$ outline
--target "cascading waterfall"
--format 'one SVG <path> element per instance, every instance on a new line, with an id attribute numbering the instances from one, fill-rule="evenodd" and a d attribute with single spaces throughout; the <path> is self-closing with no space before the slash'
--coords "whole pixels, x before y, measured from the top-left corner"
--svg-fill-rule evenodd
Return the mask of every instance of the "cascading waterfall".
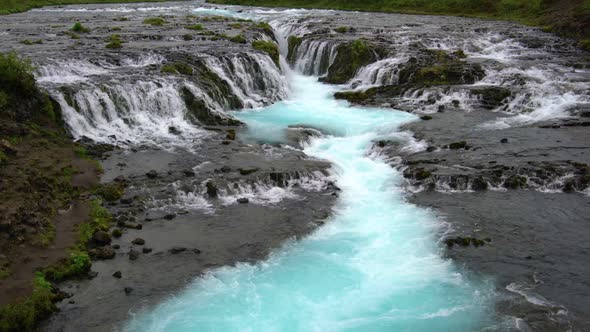
<path id="1" fill-rule="evenodd" d="M 492 292 L 489 286 L 460 273 L 451 261 L 441 258 L 436 238 L 439 227 L 431 214 L 406 202 L 397 188 L 402 180 L 400 174 L 374 153 L 368 155 L 368 149 L 374 140 L 398 137 L 396 130 L 402 124 L 415 120 L 416 116 L 403 112 L 382 109 L 349 107 L 346 103 L 334 100 L 332 96 L 337 88 L 317 82 L 317 78 L 291 73 L 292 93 L 288 99 L 263 109 L 243 111 L 238 117 L 249 126 L 245 139 L 266 142 L 283 142 L 289 125 L 305 125 L 320 129 L 329 135 L 313 139 L 303 148 L 306 155 L 331 161 L 336 182 L 342 192 L 332 218 L 316 232 L 301 241 L 289 243 L 259 264 L 240 264 L 211 271 L 196 280 L 180 293 L 148 311 L 137 313 L 122 329 L 126 331 L 344 331 L 426 331 L 475 330 L 491 324 L 489 302 Z M 302 51 L 305 56 L 316 57 L 318 48 L 314 52 Z M 305 67 L 295 66 L 305 72 Z"/>
<path id="2" fill-rule="evenodd" d="M 333 62 L 337 54 L 336 48 L 338 44 L 332 41 L 309 39 L 305 39 L 297 49 L 296 61 L 294 66 L 296 71 L 308 75 L 321 76 L 326 74 L 329 67 Z"/>
<path id="3" fill-rule="evenodd" d="M 116 64 L 107 62 L 91 63 L 87 61 L 51 63 L 41 67 L 36 75 L 38 79 L 60 104 L 71 133 L 77 138 L 85 136 L 99 142 L 115 144 L 157 144 L 171 146 L 192 144 L 206 132 L 194 125 L 194 118 L 187 108 L 182 94 L 188 91 L 212 113 L 224 118 L 232 117 L 225 111 L 234 107 L 233 98 L 237 98 L 241 107 L 247 108 L 260 107 L 284 98 L 288 90 L 281 72 L 268 56 L 257 53 L 242 53 L 219 58 L 209 55 L 198 55 L 204 60 L 196 64 L 205 66 L 230 88 L 231 94 L 225 93 L 216 83 L 210 84 L 198 75 L 188 78 L 158 75 L 154 77 L 147 69 L 143 76 L 136 73 L 121 81 L 118 77 L 132 67 L 134 71 L 139 67 L 147 67 L 165 62 L 164 56 L 151 54 L 136 58 L 125 58 Z"/>

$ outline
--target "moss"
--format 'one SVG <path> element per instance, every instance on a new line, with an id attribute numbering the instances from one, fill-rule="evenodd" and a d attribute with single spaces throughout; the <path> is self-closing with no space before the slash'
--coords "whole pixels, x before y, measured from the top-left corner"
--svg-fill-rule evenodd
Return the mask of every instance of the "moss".
<path id="1" fill-rule="evenodd" d="M 183 40 L 188 41 L 190 41 L 194 39 L 193 35 L 189 34 L 185 34 L 182 36 Z"/>
<path id="2" fill-rule="evenodd" d="M 176 74 L 180 74 L 189 76 L 193 74 L 194 70 L 193 69 L 190 65 L 184 63 L 178 62 L 174 62 L 176 63 L 170 63 L 165 65 L 161 68 L 161 72 L 163 73 Z"/>
<path id="3" fill-rule="evenodd" d="M 504 187 L 511 189 L 517 189 L 525 187 L 527 182 L 527 178 L 517 175 L 515 175 L 505 180 L 504 185 Z"/>
<path id="4" fill-rule="evenodd" d="M 113 31 L 120 31 L 122 30 L 121 27 L 112 27 L 108 30 Z"/>
<path id="5" fill-rule="evenodd" d="M 457 58 L 462 59 L 467 58 L 467 56 L 464 52 L 463 50 L 458 50 L 454 52 L 453 51 L 453 56 L 454 54 Z"/>
<path id="6" fill-rule="evenodd" d="M 340 33 L 345 33 L 349 31 L 349 28 L 347 27 L 338 27 L 334 29 L 335 32 Z"/>
<path id="7" fill-rule="evenodd" d="M 193 24 L 195 25 L 186 26 L 185 29 L 193 30 L 198 31 L 202 31 L 204 29 L 203 25 L 199 24 Z"/>
<path id="8" fill-rule="evenodd" d="M 280 67 L 279 60 L 279 52 L 277 44 L 273 42 L 269 41 L 266 41 L 259 40 L 252 42 L 252 47 L 257 50 L 262 51 L 268 54 L 278 67 Z"/>
<path id="9" fill-rule="evenodd" d="M 419 169 L 414 175 L 415 179 L 419 180 L 423 180 L 429 178 L 432 174 L 432 172 L 424 169 Z"/>
<path id="10" fill-rule="evenodd" d="M 21 43 L 25 45 L 26 45 L 43 44 L 43 40 L 39 39 L 35 40 L 24 39 L 26 40 L 22 40 Z"/>
<path id="11" fill-rule="evenodd" d="M 339 45 L 337 49 L 337 54 L 333 63 L 328 69 L 328 75 L 322 80 L 329 83 L 340 84 L 345 83 L 355 75 L 360 68 L 378 60 L 379 55 L 383 55 L 383 50 L 365 41 L 359 39 L 352 42 Z"/>
<path id="12" fill-rule="evenodd" d="M 584 39 L 579 42 L 580 48 L 584 49 L 582 50 L 590 51 L 590 39 Z"/>
<path id="13" fill-rule="evenodd" d="M 118 49 L 122 48 L 122 45 L 124 42 L 119 34 L 114 34 L 110 36 L 107 39 L 109 42 L 105 47 L 109 49 Z"/>
<path id="14" fill-rule="evenodd" d="M 271 26 L 266 22 L 258 22 L 251 27 L 252 29 L 259 30 L 263 32 L 272 37 L 273 35 L 274 37 L 274 32 Z"/>
<path id="15" fill-rule="evenodd" d="M 111 221 L 111 217 L 107 210 L 102 206 L 102 202 L 100 199 L 96 199 L 90 202 L 91 207 L 90 214 L 90 220 L 78 226 L 79 239 L 79 243 L 83 249 L 86 245 L 96 231 L 107 231 L 109 227 Z"/>
<path id="16" fill-rule="evenodd" d="M 112 183 L 108 184 L 103 184 L 98 187 L 94 192 L 95 194 L 99 196 L 103 199 L 108 202 L 113 202 L 119 200 L 123 196 L 124 188 L 122 184 L 116 183 Z"/>
<path id="17" fill-rule="evenodd" d="M 247 41 L 245 37 L 241 34 L 234 36 L 229 38 L 229 40 L 233 42 L 238 43 L 244 44 L 248 42 Z"/>
<path id="18" fill-rule="evenodd" d="M 148 24 L 154 26 L 162 26 L 167 23 L 163 18 L 157 17 L 151 17 L 153 18 L 148 18 L 143 21 L 144 24 Z"/>
<path id="19" fill-rule="evenodd" d="M 233 29 L 239 29 L 243 28 L 243 24 L 241 23 L 230 23 L 228 26 Z"/>
<path id="20" fill-rule="evenodd" d="M 350 91 L 338 92 L 334 94 L 335 99 L 339 99 L 346 100 L 352 103 L 362 104 L 363 103 L 374 96 L 373 91 L 375 90 L 367 90 L 365 91 Z"/>
<path id="21" fill-rule="evenodd" d="M 290 63 L 294 63 L 296 60 L 297 51 L 302 42 L 302 38 L 301 37 L 293 36 L 289 36 L 288 39 L 288 50 L 287 59 Z"/>
<path id="22" fill-rule="evenodd" d="M 87 251 L 74 250 L 70 253 L 70 257 L 62 260 L 46 268 L 42 271 L 46 278 L 54 282 L 59 282 L 68 279 L 81 277 L 87 274 L 91 267 L 92 263 Z"/>
<path id="23" fill-rule="evenodd" d="M 0 308 L 0 331 L 32 331 L 35 327 L 38 321 L 46 317 L 57 309 L 53 303 L 58 297 L 54 294 L 52 285 L 47 281 L 42 273 L 38 272 L 35 276 L 33 283 L 33 293 L 27 298 L 17 303 L 6 305 Z"/>
<path id="24" fill-rule="evenodd" d="M 72 28 L 70 29 L 72 32 L 81 33 L 89 33 L 91 30 L 88 28 L 84 26 L 79 22 L 76 22 Z"/>

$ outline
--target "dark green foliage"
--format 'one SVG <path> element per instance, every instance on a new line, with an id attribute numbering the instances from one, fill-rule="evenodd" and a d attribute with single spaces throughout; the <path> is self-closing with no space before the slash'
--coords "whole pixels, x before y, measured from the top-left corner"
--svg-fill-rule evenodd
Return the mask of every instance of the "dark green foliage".
<path id="1" fill-rule="evenodd" d="M 279 52 L 277 44 L 273 42 L 267 41 L 258 40 L 253 42 L 252 43 L 252 47 L 257 50 L 262 51 L 267 53 L 275 63 L 277 66 L 281 66 L 279 64 Z"/>
<path id="2" fill-rule="evenodd" d="M 263 31 L 263 32 L 272 37 L 273 35 L 274 37 L 274 32 L 272 28 L 268 23 L 264 22 L 259 22 L 255 24 L 250 28 L 254 29 Z"/>
<path id="3" fill-rule="evenodd" d="M 90 31 L 90 29 L 88 28 L 83 26 L 80 22 L 76 22 L 72 28 L 71 27 L 71 31 L 78 33 L 89 33 Z"/>
<path id="4" fill-rule="evenodd" d="M 449 144 L 449 148 L 453 150 L 464 149 L 468 148 L 467 147 L 467 142 L 465 141 L 461 141 L 457 142 L 454 142 Z"/>
<path id="5" fill-rule="evenodd" d="M 19 57 L 16 53 L 0 54 L 0 112 L 14 104 L 18 103 L 21 98 L 30 98 L 37 93 L 37 89 L 33 72 L 34 68 L 29 60 Z"/>
<path id="6" fill-rule="evenodd" d="M 333 30 L 336 32 L 341 33 L 345 33 L 349 31 L 349 28 L 347 27 L 338 27 Z"/>
<path id="7" fill-rule="evenodd" d="M 167 23 L 165 20 L 159 17 L 152 17 L 154 18 L 149 18 L 144 20 L 143 22 L 144 24 L 148 24 L 154 26 L 162 26 Z"/>
<path id="8" fill-rule="evenodd" d="M 194 39 L 193 35 L 189 34 L 186 34 L 182 36 L 183 38 L 183 40 L 188 41 L 192 40 Z"/>
<path id="9" fill-rule="evenodd" d="M 361 104 L 374 95 L 372 92 L 374 90 L 368 90 L 364 91 L 350 91 L 338 92 L 333 95 L 337 99 L 341 99 L 346 100 L 352 103 Z"/>

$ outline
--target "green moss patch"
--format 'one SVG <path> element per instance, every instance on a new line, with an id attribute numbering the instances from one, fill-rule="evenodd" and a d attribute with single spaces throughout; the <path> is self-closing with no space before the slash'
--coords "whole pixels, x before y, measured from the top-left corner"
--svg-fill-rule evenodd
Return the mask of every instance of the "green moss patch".
<path id="1" fill-rule="evenodd" d="M 279 52 L 277 44 L 273 42 L 267 41 L 258 40 L 253 42 L 252 43 L 252 47 L 257 50 L 262 51 L 268 54 L 276 65 L 280 67 L 279 60 Z"/>

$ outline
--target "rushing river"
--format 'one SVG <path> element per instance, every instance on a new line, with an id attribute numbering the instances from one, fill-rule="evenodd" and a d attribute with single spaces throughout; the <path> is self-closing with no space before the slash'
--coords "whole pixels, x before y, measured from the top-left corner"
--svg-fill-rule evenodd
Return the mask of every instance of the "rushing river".
<path id="1" fill-rule="evenodd" d="M 414 114 L 382 109 L 349 107 L 346 102 L 335 101 L 332 96 L 336 88 L 318 82 L 316 77 L 306 77 L 296 73 L 289 75 L 292 91 L 288 99 L 262 109 L 242 111 L 238 116 L 248 126 L 247 139 L 261 142 L 278 143 L 289 125 L 309 126 L 325 132 L 326 136 L 312 139 L 304 150 L 307 155 L 332 161 L 336 183 L 343 190 L 332 218 L 316 232 L 304 239 L 288 244 L 265 261 L 254 265 L 246 264 L 214 270 L 150 312 L 139 314 L 127 324 L 125 331 L 395 331 L 468 331 L 480 327 L 488 321 L 490 289 L 467 278 L 451 262 L 441 258 L 436 238 L 437 220 L 427 211 L 407 203 L 397 186 L 401 180 L 401 175 L 369 150 L 373 140 L 391 138 L 399 125 L 418 119 Z"/>

